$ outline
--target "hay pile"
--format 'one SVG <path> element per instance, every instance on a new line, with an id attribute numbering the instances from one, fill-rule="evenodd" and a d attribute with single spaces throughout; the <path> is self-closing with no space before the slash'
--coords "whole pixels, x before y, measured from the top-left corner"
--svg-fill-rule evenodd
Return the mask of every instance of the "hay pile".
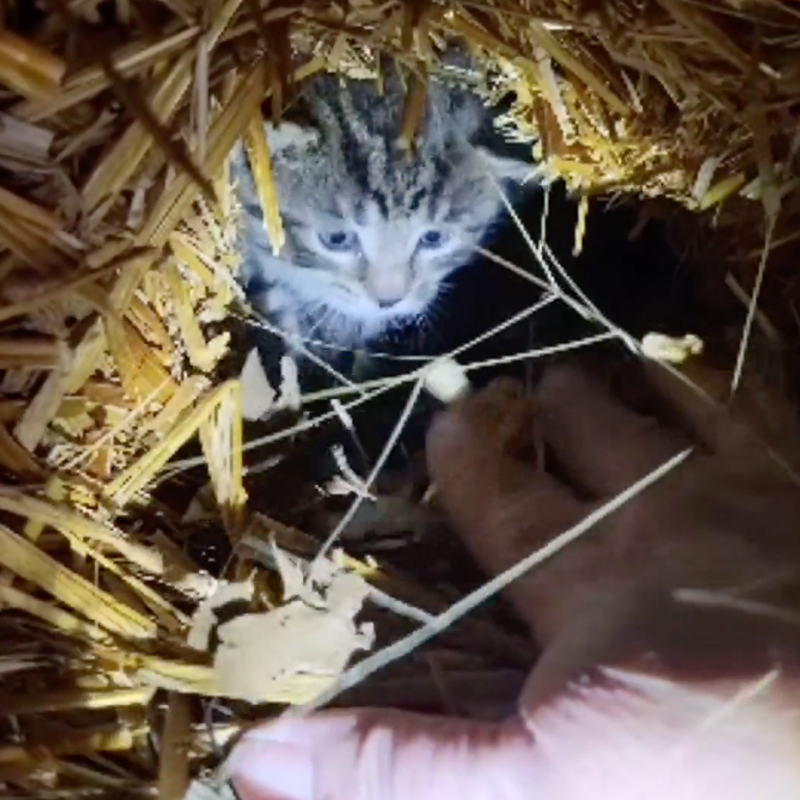
<path id="1" fill-rule="evenodd" d="M 220 0 L 42 0 L 40 10 L 27 3 L 7 3 L 0 38 L 0 369 L 0 469 L 0 574 L 3 742 L 0 746 L 0 795 L 48 797 L 161 793 L 163 798 L 180 798 L 192 759 L 209 750 L 208 731 L 193 718 L 185 693 L 213 696 L 223 692 L 207 655 L 185 645 L 191 614 L 211 583 L 184 554 L 175 528 L 154 518 L 149 494 L 170 458 L 187 442 L 199 439 L 222 523 L 234 543 L 240 540 L 245 509 L 239 384 L 215 379 L 229 341 L 222 322 L 236 302 L 235 199 L 227 177 L 226 156 L 244 132 L 260 170 L 262 198 L 279 230 L 271 193 L 268 152 L 257 122 L 266 96 L 278 116 L 296 81 L 321 69 L 370 70 L 375 49 L 391 53 L 422 76 L 437 44 L 448 37 L 464 40 L 498 69 L 500 86 L 517 92 L 512 117 L 523 132 L 535 131 L 545 169 L 585 193 L 629 193 L 673 198 L 694 209 L 716 208 L 733 195 L 751 198 L 753 220 L 766 213 L 794 232 L 800 194 L 792 167 L 800 141 L 796 104 L 800 96 L 800 11 L 782 2 L 575 2 L 349 3 Z M 321 686 L 290 676 L 269 686 L 261 700 L 302 703 Z M 253 536 L 295 538 L 297 533 L 263 525 Z M 168 690 L 165 721 L 152 704 L 157 689 Z M 234 563 L 233 574 L 245 575 L 253 565 L 243 555 Z"/>

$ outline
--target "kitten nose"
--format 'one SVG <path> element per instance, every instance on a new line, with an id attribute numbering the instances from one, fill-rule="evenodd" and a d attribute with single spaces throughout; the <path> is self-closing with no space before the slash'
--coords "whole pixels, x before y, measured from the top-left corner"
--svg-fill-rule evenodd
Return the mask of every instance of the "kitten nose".
<path id="1" fill-rule="evenodd" d="M 396 264 L 377 269 L 368 269 L 366 279 L 366 287 L 369 293 L 382 309 L 389 308 L 404 298 L 410 288 L 410 271 L 407 265 Z"/>

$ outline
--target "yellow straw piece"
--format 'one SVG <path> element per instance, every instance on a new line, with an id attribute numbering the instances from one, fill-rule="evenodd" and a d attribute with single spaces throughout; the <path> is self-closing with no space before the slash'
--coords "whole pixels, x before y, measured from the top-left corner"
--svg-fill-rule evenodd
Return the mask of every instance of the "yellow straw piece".
<path id="1" fill-rule="evenodd" d="M 30 99 L 50 98 L 57 92 L 66 69 L 66 64 L 61 58 L 28 40 L 14 34 L 8 30 L 1 30 L 0 35 L 0 81 Z"/>
<path id="2" fill-rule="evenodd" d="M 585 194 L 580 197 L 574 235 L 573 256 L 579 256 L 582 252 L 588 214 L 589 208 L 589 197 Z"/>
<path id="3" fill-rule="evenodd" d="M 200 438 L 215 494 L 227 531 L 234 536 L 240 531 L 247 497 L 243 484 L 241 385 L 239 381 L 231 381 L 227 384 L 228 390 L 212 413 L 200 426 Z"/>
<path id="4" fill-rule="evenodd" d="M 40 550 L 34 545 L 5 526 L 0 524 L 0 564 L 22 578 L 38 586 L 68 606 L 112 633 L 135 639 L 151 638 L 157 632 L 155 623 L 127 606 L 108 593 L 96 587 Z"/>
<path id="5" fill-rule="evenodd" d="M 711 186 L 708 191 L 704 194 L 699 204 L 700 210 L 706 210 L 720 203 L 737 192 L 746 184 L 746 177 L 741 173 L 737 173 L 722 180 Z"/>
<path id="6" fill-rule="evenodd" d="M 278 256 L 285 243 L 285 232 L 282 221 L 270 150 L 263 119 L 259 110 L 248 123 L 245 138 L 246 146 L 259 199 L 263 210 L 265 227 L 274 254 Z"/>
<path id="7" fill-rule="evenodd" d="M 28 613 L 51 625 L 56 629 L 67 635 L 76 636 L 102 641 L 108 638 L 106 632 L 95 624 L 89 622 L 60 608 L 55 604 L 38 599 L 16 588 L 0 583 L 0 605 L 7 608 L 11 608 Z"/>
<path id="8" fill-rule="evenodd" d="M 142 738 L 146 732 L 146 728 L 133 729 L 126 725 L 120 725 L 111 729 L 102 729 L 86 733 L 80 732 L 64 734 L 48 739 L 29 742 L 24 745 L 10 745 L 0 748 L 0 765 L 26 763 L 36 763 L 41 761 L 43 765 L 52 763 L 52 757 L 83 754 L 93 754 L 97 752 L 116 752 L 130 750 L 138 739 Z"/>
<path id="9" fill-rule="evenodd" d="M 230 382 L 221 385 L 209 393 L 190 411 L 184 414 L 161 442 L 146 453 L 106 487 L 104 494 L 117 505 L 123 505 L 147 485 L 174 454 L 191 436 L 195 434 L 202 423 L 208 419 L 231 390 Z"/>
<path id="10" fill-rule="evenodd" d="M 100 709 L 147 705 L 156 691 L 150 687 L 131 688 L 89 692 L 81 690 L 41 693 L 25 696 L 0 694 L 0 704 L 5 714 L 11 715 L 28 714 L 39 714 L 82 709 Z"/>

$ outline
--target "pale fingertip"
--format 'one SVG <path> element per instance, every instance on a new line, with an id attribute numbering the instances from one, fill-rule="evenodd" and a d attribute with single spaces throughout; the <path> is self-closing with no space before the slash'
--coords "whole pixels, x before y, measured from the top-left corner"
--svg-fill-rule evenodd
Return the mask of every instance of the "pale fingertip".
<path id="1" fill-rule="evenodd" d="M 271 741 L 264 737 L 245 737 L 233 751 L 228 769 L 229 776 L 241 800 L 313 800 L 315 769 L 313 753 L 310 748 L 300 744 Z"/>

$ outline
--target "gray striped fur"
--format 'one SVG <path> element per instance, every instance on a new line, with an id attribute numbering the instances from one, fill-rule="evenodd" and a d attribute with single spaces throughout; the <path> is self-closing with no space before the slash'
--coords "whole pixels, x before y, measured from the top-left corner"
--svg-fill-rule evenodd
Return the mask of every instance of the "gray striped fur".
<path id="1" fill-rule="evenodd" d="M 496 157 L 474 143 L 492 122 L 478 96 L 431 80 L 427 89 L 427 107 L 415 147 L 410 153 L 397 146 L 403 120 L 405 95 L 396 74 L 390 73 L 382 96 L 373 81 L 357 81 L 326 74 L 309 81 L 286 121 L 276 128 L 267 124 L 287 242 L 279 257 L 273 255 L 264 227 L 252 177 L 241 149 L 233 162 L 244 211 L 243 242 L 245 263 L 243 277 L 252 300 L 291 332 L 344 347 L 359 347 L 393 327 L 423 321 L 452 272 L 471 261 L 475 246 L 484 240 L 501 213 L 502 205 L 495 181 L 520 180 L 531 171 L 530 165 Z M 343 232 L 348 237 L 346 249 L 330 249 Z M 439 246 L 430 245 L 439 235 Z"/>

